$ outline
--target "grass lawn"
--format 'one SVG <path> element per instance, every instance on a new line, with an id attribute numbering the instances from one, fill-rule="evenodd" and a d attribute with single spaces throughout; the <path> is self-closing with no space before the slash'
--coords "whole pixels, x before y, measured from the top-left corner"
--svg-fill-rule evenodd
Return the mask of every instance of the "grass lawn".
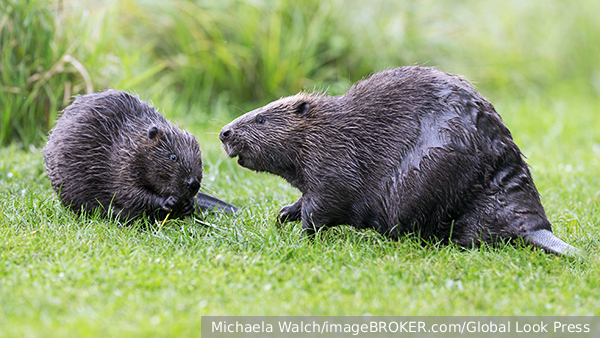
<path id="1" fill-rule="evenodd" d="M 600 99 L 562 94 L 558 92 L 517 100 L 501 96 L 491 98 L 527 159 L 554 231 L 561 238 L 589 253 L 584 261 L 569 260 L 523 247 L 504 246 L 467 250 L 452 246 L 421 246 L 412 237 L 390 242 L 371 232 L 341 227 L 322 233 L 313 243 L 299 239 L 301 223 L 292 223 L 277 229 L 274 222 L 278 209 L 299 197 L 299 192 L 277 177 L 245 170 L 223 154 L 216 134 L 227 119 L 201 121 L 195 116 L 172 111 L 168 115 L 197 136 L 203 150 L 205 169 L 203 190 L 242 207 L 242 213 L 236 218 L 203 215 L 196 220 L 168 221 L 163 228 L 140 221 L 130 228 L 92 216 L 78 218 L 61 206 L 45 174 L 41 149 L 12 146 L 0 150 L 0 336 L 62 336 L 199 335 L 201 315 L 600 315 L 600 265 L 597 257 L 600 227 Z"/>

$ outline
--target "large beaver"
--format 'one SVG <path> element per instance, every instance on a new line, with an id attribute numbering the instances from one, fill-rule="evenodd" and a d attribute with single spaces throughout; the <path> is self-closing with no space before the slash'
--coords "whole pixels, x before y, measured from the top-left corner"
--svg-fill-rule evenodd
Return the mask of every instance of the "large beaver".
<path id="1" fill-rule="evenodd" d="M 162 219 L 170 212 L 174 218 L 189 215 L 194 211 L 194 198 L 198 192 L 203 173 L 200 147 L 194 136 L 174 126 L 152 107 L 126 92 L 110 90 L 105 92 L 81 96 L 65 109 L 50 133 L 44 152 L 47 173 L 63 204 L 77 213 L 84 209 L 88 211 L 99 209 L 102 215 L 107 215 L 110 210 L 122 220 L 138 217 L 145 213 L 151 219 Z M 216 208 L 232 212 L 235 208 L 213 197 L 198 193 L 198 204 L 207 210 Z"/>
<path id="2" fill-rule="evenodd" d="M 405 233 L 418 233 L 421 237 L 449 240 L 462 246 L 471 246 L 500 239 L 524 239 L 536 246 L 558 254 L 574 253 L 579 251 L 553 235 L 528 168 L 510 134 L 492 105 L 461 77 L 422 66 L 409 66 L 381 72 L 355 84 L 342 96 L 330 97 L 320 94 L 299 94 L 278 100 L 241 116 L 222 128 L 220 138 L 228 155 L 232 157 L 239 156 L 238 163 L 250 169 L 269 172 L 281 176 L 303 193 L 297 202 L 282 209 L 279 215 L 281 221 L 302 220 L 305 233 L 310 234 L 322 227 L 349 224 L 359 228 L 372 228 L 393 238 Z"/>

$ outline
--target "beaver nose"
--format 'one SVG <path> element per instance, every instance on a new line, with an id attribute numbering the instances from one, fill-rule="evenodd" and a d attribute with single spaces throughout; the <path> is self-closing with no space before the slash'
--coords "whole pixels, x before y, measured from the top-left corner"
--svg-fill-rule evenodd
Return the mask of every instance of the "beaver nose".
<path id="1" fill-rule="evenodd" d="M 231 128 L 227 125 L 223 127 L 220 133 L 219 138 L 222 142 L 224 142 L 229 138 L 231 137 L 232 133 L 233 133 Z"/>
<path id="2" fill-rule="evenodd" d="M 187 182 L 187 189 L 194 194 L 196 194 L 200 187 L 200 183 L 196 177 L 192 178 Z"/>

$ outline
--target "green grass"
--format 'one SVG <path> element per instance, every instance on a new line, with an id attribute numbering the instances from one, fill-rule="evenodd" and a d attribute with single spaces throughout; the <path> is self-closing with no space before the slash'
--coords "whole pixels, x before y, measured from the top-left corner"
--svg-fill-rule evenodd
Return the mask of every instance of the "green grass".
<path id="1" fill-rule="evenodd" d="M 164 228 L 139 222 L 130 228 L 92 216 L 78 218 L 61 206 L 44 173 L 43 160 L 39 147 L 23 150 L 13 146 L 1 150 L 0 179 L 0 327 L 6 336 L 129 335 L 197 335 L 202 315 L 461 315 L 600 315 L 600 266 L 597 254 L 600 235 L 600 181 L 598 173 L 600 157 L 600 122 L 596 117 L 600 100 L 588 100 L 582 105 L 579 98 L 546 95 L 526 100 L 499 99 L 495 103 L 527 156 L 549 217 L 558 236 L 590 254 L 582 263 L 517 246 L 484 247 L 476 250 L 466 250 L 452 246 L 420 246 L 413 237 L 390 242 L 372 232 L 340 227 L 320 234 L 313 243 L 301 240 L 299 222 L 277 228 L 273 220 L 279 208 L 295 200 L 300 194 L 278 177 L 246 171 L 222 153 L 216 134 L 221 122 L 187 123 L 189 116 L 179 111 L 168 115 L 195 133 L 203 148 L 206 175 L 203 189 L 242 207 L 242 214 L 236 218 L 204 215 L 197 220 L 168 221 Z"/>

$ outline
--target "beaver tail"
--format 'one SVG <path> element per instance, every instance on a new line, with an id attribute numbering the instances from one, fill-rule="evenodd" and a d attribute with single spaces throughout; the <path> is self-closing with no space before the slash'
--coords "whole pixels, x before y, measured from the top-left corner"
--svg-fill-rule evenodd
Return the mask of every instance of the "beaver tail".
<path id="1" fill-rule="evenodd" d="M 557 237 L 549 230 L 542 229 L 540 230 L 529 231 L 524 235 L 524 239 L 529 243 L 546 251 L 551 252 L 555 254 L 560 255 L 575 257 L 579 256 L 583 253 L 581 250 L 570 245 L 563 241 Z"/>
<path id="2" fill-rule="evenodd" d="M 227 214 L 234 215 L 240 210 L 235 206 L 228 203 L 213 196 L 199 192 L 196 196 L 196 210 L 199 212 L 205 211 L 214 212 L 222 212 Z"/>

